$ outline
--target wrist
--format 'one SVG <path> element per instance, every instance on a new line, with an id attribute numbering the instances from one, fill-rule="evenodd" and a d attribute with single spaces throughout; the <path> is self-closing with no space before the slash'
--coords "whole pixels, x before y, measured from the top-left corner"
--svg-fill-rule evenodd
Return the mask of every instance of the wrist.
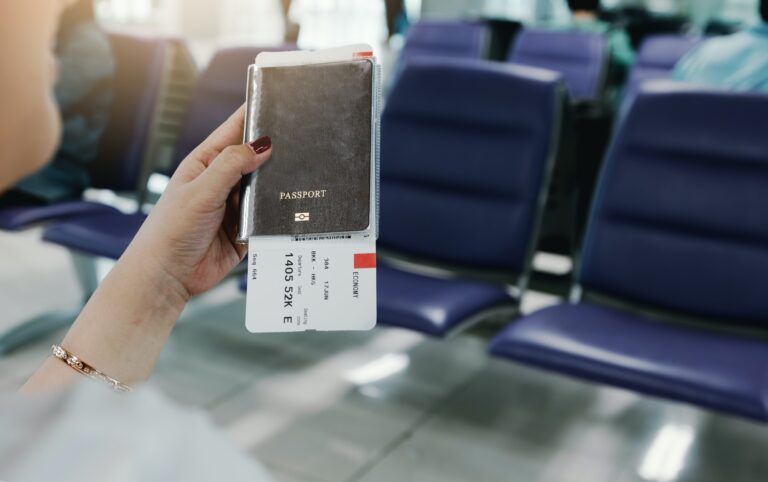
<path id="1" fill-rule="evenodd" d="M 191 297 L 190 293 L 181 281 L 163 264 L 150 255 L 134 251 L 129 248 L 116 265 L 114 271 L 118 272 L 115 277 L 120 279 L 121 284 L 133 284 L 135 289 L 141 294 L 146 306 L 152 306 L 154 311 L 176 313 L 180 314 Z"/>
<path id="2" fill-rule="evenodd" d="M 148 378 L 167 339 L 184 308 L 189 296 L 176 279 L 147 257 L 129 249 L 118 262 L 94 294 L 61 344 L 103 373 L 130 385 L 140 382 Z"/>

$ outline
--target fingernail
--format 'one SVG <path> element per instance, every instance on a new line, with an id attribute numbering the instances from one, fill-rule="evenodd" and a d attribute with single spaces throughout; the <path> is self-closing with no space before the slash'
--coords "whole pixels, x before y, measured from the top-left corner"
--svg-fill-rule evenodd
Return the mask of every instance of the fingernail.
<path id="1" fill-rule="evenodd" d="M 272 144 L 271 138 L 268 136 L 263 136 L 248 144 L 256 154 L 259 154 L 265 152 L 271 148 Z"/>

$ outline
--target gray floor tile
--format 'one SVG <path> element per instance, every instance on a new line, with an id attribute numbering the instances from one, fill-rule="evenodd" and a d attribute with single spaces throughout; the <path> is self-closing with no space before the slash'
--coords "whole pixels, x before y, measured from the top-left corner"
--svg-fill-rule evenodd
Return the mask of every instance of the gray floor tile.
<path id="1" fill-rule="evenodd" d="M 4 393 L 11 392 L 18 390 L 21 386 L 23 382 L 16 380 L 12 379 L 0 373 L 0 393 Z"/>
<path id="2" fill-rule="evenodd" d="M 0 305 L 2 312 L 0 319 L 0 333 L 21 322 L 46 313 L 73 309 L 79 304 L 82 295 L 73 270 L 68 250 L 40 241 L 42 229 L 36 228 L 12 233 L 0 232 L 0 252 L 3 256 L 0 260 Z"/>
<path id="3" fill-rule="evenodd" d="M 697 417 L 669 414 L 665 421 L 641 447 L 629 463 L 622 480 L 634 482 L 665 479 L 677 482 L 717 482 L 721 481 L 738 482 L 748 482 L 768 479 L 768 460 L 765 456 L 765 451 L 768 446 L 768 429 L 763 425 L 727 416 L 696 410 Z"/>
<path id="4" fill-rule="evenodd" d="M 266 468 L 275 480 L 277 482 L 328 482 L 306 474 L 298 474 L 284 468 L 266 464 Z"/>
<path id="5" fill-rule="evenodd" d="M 360 482 L 408 481 L 439 482 L 533 482 L 546 480 L 549 466 L 561 466 L 568 463 L 573 464 L 574 456 L 565 452 L 549 453 L 539 447 L 528 445 L 511 445 L 501 446 L 476 437 L 476 433 L 463 433 L 457 430 L 445 431 L 426 428 L 417 432 L 360 478 Z M 581 469 L 588 468 L 588 478 L 573 479 L 572 482 L 594 482 L 607 481 L 614 467 L 603 470 L 593 460 L 579 465 Z"/>
<path id="6" fill-rule="evenodd" d="M 189 406 L 203 407 L 218 400 L 247 383 L 240 374 L 235 374 L 214 368 L 209 365 L 197 362 L 178 363 L 160 362 L 147 385 L 157 388 L 171 399 L 182 405 Z"/>
<path id="7" fill-rule="evenodd" d="M 446 346 L 399 330 L 379 330 L 362 337 L 353 334 L 346 344 L 338 342 L 344 335 L 335 337 L 332 352 L 324 354 L 319 350 L 303 354 L 308 364 L 291 363 L 258 379 L 247 391 L 213 408 L 214 419 L 229 430 L 238 442 L 265 462 L 331 481 L 345 480 L 367 464 L 373 462 L 456 387 L 462 384 L 486 363 L 478 342 L 470 340 L 449 342 Z M 394 354 L 408 360 L 407 365 L 399 373 L 363 384 L 350 380 L 350 374 L 375 373 L 382 361 Z"/>
<path id="8" fill-rule="evenodd" d="M 52 332 L 41 337 L 28 344 L 17 349 L 5 355 L 0 356 L 0 372 L 2 372 L 9 378 L 18 382 L 24 382 L 42 365 L 51 352 L 51 345 L 61 341 L 67 329 Z"/>

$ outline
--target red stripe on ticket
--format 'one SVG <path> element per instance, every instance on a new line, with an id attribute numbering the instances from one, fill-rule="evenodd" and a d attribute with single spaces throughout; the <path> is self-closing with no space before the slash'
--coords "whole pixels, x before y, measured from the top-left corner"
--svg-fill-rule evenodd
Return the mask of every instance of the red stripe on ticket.
<path id="1" fill-rule="evenodd" d="M 363 269 L 376 268 L 376 253 L 364 253 L 360 254 L 354 254 L 354 269 Z"/>
<path id="2" fill-rule="evenodd" d="M 353 58 L 355 59 L 368 58 L 373 57 L 373 52 L 371 51 L 364 51 L 362 52 L 357 52 L 353 53 Z"/>

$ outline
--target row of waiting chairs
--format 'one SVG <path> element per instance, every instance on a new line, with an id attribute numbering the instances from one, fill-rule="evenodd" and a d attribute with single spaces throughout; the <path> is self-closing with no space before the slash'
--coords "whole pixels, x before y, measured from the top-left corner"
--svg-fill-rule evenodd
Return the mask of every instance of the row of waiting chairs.
<path id="1" fill-rule="evenodd" d="M 609 47 L 603 34 L 595 32 L 563 30 L 559 31 L 531 28 L 523 28 L 511 38 L 506 60 L 513 63 L 548 69 L 561 73 L 573 101 L 599 101 L 607 87 Z M 400 63 L 406 64 L 414 59 L 439 58 L 487 59 L 490 39 L 490 30 L 486 22 L 476 21 L 422 21 L 411 26 L 406 42 L 400 55 Z M 678 60 L 695 47 L 702 40 L 698 36 L 663 34 L 650 36 L 644 40 L 639 49 L 636 61 L 627 84 L 627 91 L 632 92 L 644 81 L 668 77 Z"/>
<path id="2" fill-rule="evenodd" d="M 703 90 L 669 82 L 641 86 L 612 142 L 592 209 L 572 301 L 515 320 L 492 341 L 489 350 L 495 356 L 767 422 L 766 389 L 768 299 L 762 291 L 768 280 L 768 177 L 768 140 L 763 119 L 768 96 Z M 379 271 L 379 323 L 407 328 L 434 336 L 447 336 L 467 322 L 501 309 L 517 307 L 537 233 L 537 219 L 560 122 L 558 97 L 564 89 L 562 79 L 552 72 L 468 61 L 444 60 L 411 62 L 391 94 L 383 117 L 381 247 L 445 270 L 439 277 L 411 264 L 382 262 Z M 507 273 L 509 282 L 488 282 L 499 270 Z M 517 297 L 510 293 L 509 284 L 517 287 Z"/>
<path id="3" fill-rule="evenodd" d="M 507 63 L 547 69 L 561 74 L 568 93 L 569 112 L 565 114 L 569 119 L 564 126 L 563 152 L 557 162 L 551 185 L 538 250 L 573 257 L 584 234 L 589 206 L 594 193 L 596 179 L 612 132 L 619 91 L 629 99 L 642 83 L 649 80 L 668 77 L 676 62 L 701 40 L 697 37 L 678 35 L 660 35 L 647 38 L 641 47 L 634 65 L 623 87 L 618 86 L 616 73 L 611 71 L 609 46 L 603 34 L 594 32 L 521 28 L 505 38 L 509 46 L 502 60 Z M 498 42 L 498 29 L 481 21 L 423 21 L 412 26 L 400 56 L 396 78 L 409 62 L 420 59 L 486 59 L 496 54 L 489 51 L 489 43 Z M 558 292 L 566 289 L 574 273 L 557 276 L 538 273 L 533 281 L 543 289 Z"/>
<path id="4" fill-rule="evenodd" d="M 767 140 L 761 123 L 768 101 L 761 95 L 720 93 L 664 86 L 641 87 L 616 136 L 601 179 L 580 264 L 575 303 L 553 307 L 514 321 L 490 344 L 493 355 L 761 420 L 768 420 L 763 394 L 768 345 L 756 334 L 768 316 L 768 307 L 761 290 L 768 273 L 766 246 L 768 219 L 764 219 Z M 405 327 L 435 336 L 447 336 L 471 321 L 486 319 L 490 314 L 512 318 L 526 285 L 551 170 L 560 137 L 565 87 L 560 74 L 534 68 L 460 60 L 415 61 L 406 68 L 390 97 L 383 117 L 381 249 L 392 254 L 379 267 L 379 323 Z M 180 144 L 196 145 L 220 120 L 208 113 L 227 115 L 241 103 L 242 72 L 257 52 L 252 49 L 221 51 L 200 78 L 186 118 Z M 138 229 L 126 221 L 144 216 L 107 212 L 72 215 L 47 227 L 44 238 L 85 254 L 117 258 Z M 417 266 L 428 265 L 430 275 Z"/>

